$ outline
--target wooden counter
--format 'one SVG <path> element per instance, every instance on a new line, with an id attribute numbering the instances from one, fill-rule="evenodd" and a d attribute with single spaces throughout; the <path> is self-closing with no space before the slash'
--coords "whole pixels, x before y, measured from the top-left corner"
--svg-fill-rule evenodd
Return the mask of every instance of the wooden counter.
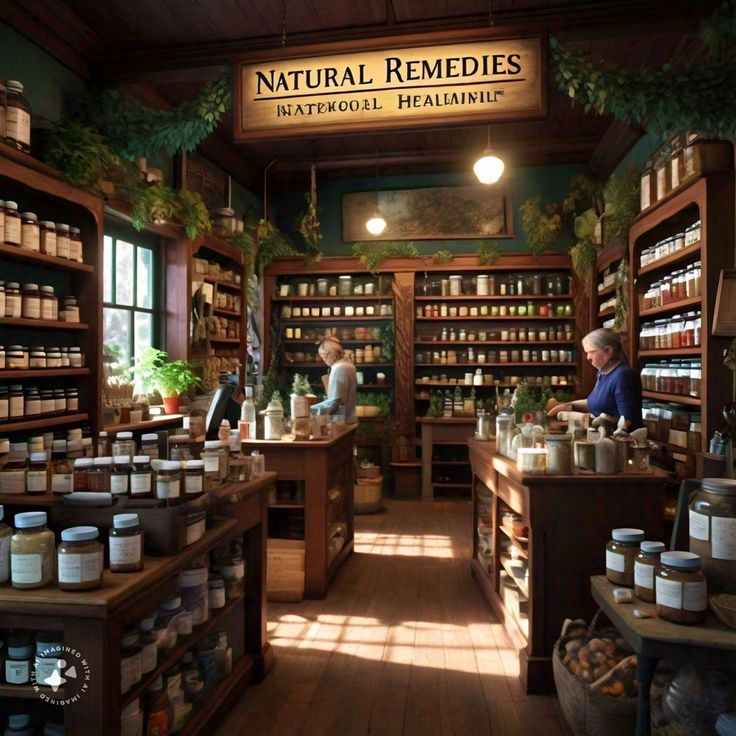
<path id="1" fill-rule="evenodd" d="M 589 621 L 595 610 L 589 584 L 590 576 L 605 573 L 605 545 L 615 527 L 637 527 L 645 530 L 647 539 L 663 540 L 663 504 L 667 475 L 658 471 L 645 475 L 618 474 L 614 476 L 591 473 L 569 476 L 523 475 L 517 470 L 515 462 L 496 453 L 494 443 L 470 439 L 468 443 L 473 474 L 473 548 L 472 571 L 494 610 L 504 623 L 519 651 L 522 683 L 528 693 L 542 692 L 553 688 L 551 657 L 554 642 L 559 636 L 564 619 L 582 617 Z M 502 515 L 507 509 L 521 515 L 529 531 L 527 541 L 519 541 L 502 522 Z M 485 525 L 488 519 L 479 518 L 479 499 L 484 512 L 490 502 L 491 555 L 483 555 L 479 549 L 477 527 Z M 514 566 L 504 548 L 510 541 L 520 549 L 520 560 L 527 560 L 528 577 L 516 576 Z M 507 604 L 519 598 L 527 599 L 525 615 Z"/>
<path id="2" fill-rule="evenodd" d="M 233 653 L 233 672 L 214 687 L 180 733 L 199 734 L 212 718 L 242 696 L 242 686 L 249 681 L 261 679 L 271 667 L 272 656 L 266 633 L 265 587 L 267 494 L 276 474 L 267 473 L 251 482 L 229 484 L 218 490 L 211 500 L 216 519 L 200 540 L 186 547 L 177 555 L 165 557 L 145 557 L 145 568 L 139 573 L 115 574 L 105 571 L 101 589 L 83 592 L 61 591 L 54 585 L 32 590 L 17 590 L 7 586 L 0 588 L 0 629 L 27 630 L 33 633 L 44 630 L 63 631 L 64 645 L 79 654 L 79 661 L 70 662 L 87 678 L 86 689 L 77 700 L 64 705 L 65 733 L 119 735 L 121 709 L 143 694 L 154 678 L 175 664 L 208 633 L 226 630 Z M 120 653 L 123 632 L 154 612 L 162 602 L 177 593 L 179 573 L 218 545 L 242 536 L 246 575 L 244 592 L 226 603 L 224 608 L 210 611 L 209 620 L 195 627 L 190 636 L 180 637 L 174 649 L 159 651 L 157 668 L 124 694 L 120 694 Z M 0 698 L 9 698 L 15 707 L 21 699 L 38 701 L 42 696 L 58 701 L 70 696 L 69 688 L 54 693 L 52 689 L 31 685 L 0 685 Z"/>
<path id="3" fill-rule="evenodd" d="M 356 427 L 351 427 L 336 436 L 322 440 L 306 441 L 290 441 L 250 440 L 245 443 L 249 451 L 258 450 L 264 454 L 266 467 L 270 471 L 275 471 L 279 481 L 301 481 L 304 485 L 304 504 L 291 504 L 295 512 L 303 512 L 304 518 L 305 577 L 304 594 L 306 598 L 325 598 L 330 583 L 344 561 L 353 550 L 354 538 L 353 509 L 353 450 Z M 343 523 L 347 529 L 345 543 L 339 552 L 331 558 L 328 544 L 337 523 Z M 328 494 L 333 488 L 341 491 L 338 501 L 330 501 Z M 270 508 L 274 509 L 280 504 L 273 504 Z"/>

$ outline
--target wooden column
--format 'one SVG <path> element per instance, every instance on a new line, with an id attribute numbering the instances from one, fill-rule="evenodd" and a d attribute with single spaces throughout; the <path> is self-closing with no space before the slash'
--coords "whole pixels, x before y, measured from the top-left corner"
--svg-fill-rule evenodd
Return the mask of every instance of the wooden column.
<path id="1" fill-rule="evenodd" d="M 406 437 L 409 444 L 414 444 L 415 431 L 414 426 L 414 302 L 415 272 L 410 272 L 396 272 L 394 284 L 394 320 L 395 328 L 394 351 L 395 372 L 394 385 L 394 415 L 396 422 L 396 437 Z"/>

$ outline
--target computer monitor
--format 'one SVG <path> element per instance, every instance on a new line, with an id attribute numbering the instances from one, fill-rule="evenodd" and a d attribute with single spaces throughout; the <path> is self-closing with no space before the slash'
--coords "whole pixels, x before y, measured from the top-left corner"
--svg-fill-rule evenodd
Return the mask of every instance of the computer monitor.
<path id="1" fill-rule="evenodd" d="M 240 406 L 232 397 L 236 390 L 236 386 L 231 383 L 221 383 L 218 386 L 212 399 L 207 413 L 205 425 L 206 429 L 206 439 L 215 441 L 218 437 L 218 431 L 223 419 L 227 419 L 232 428 L 237 428 L 237 423 L 240 416 Z"/>

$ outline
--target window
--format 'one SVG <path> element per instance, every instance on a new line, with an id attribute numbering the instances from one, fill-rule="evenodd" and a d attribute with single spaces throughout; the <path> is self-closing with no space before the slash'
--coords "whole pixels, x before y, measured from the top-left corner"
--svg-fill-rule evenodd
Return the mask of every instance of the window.
<path id="1" fill-rule="evenodd" d="M 135 244 L 114 236 L 104 235 L 103 336 L 104 342 L 116 345 L 120 352 L 120 362 L 128 365 L 148 347 L 156 345 L 158 341 L 156 331 L 157 293 L 161 290 L 156 288 L 157 282 L 156 251 L 148 245 Z"/>

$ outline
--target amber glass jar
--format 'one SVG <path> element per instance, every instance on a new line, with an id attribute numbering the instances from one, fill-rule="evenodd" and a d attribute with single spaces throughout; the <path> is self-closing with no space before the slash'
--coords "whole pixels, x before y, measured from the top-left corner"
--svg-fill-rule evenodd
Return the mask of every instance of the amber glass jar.
<path id="1" fill-rule="evenodd" d="M 8 80 L 6 87 L 6 120 L 5 141 L 10 145 L 25 152 L 30 154 L 31 128 L 31 108 L 24 94 L 24 86 L 20 81 Z"/>
<path id="2" fill-rule="evenodd" d="M 57 254 L 56 237 L 56 230 L 55 223 L 51 221 L 39 221 L 39 244 L 40 252 L 47 255 L 56 256 Z"/>
<path id="3" fill-rule="evenodd" d="M 55 579 L 55 541 L 53 532 L 46 528 L 47 516 L 45 512 L 26 512 L 15 515 L 15 533 L 11 539 L 11 579 L 14 588 L 25 589 L 44 587 Z"/>
<path id="4" fill-rule="evenodd" d="M 110 531 L 109 538 L 110 572 L 135 572 L 143 569 L 143 534 L 139 524 L 138 514 L 133 513 L 118 514 L 113 517 L 113 527 Z"/>
<path id="5" fill-rule="evenodd" d="M 617 528 L 612 531 L 612 539 L 606 544 L 606 576 L 612 584 L 630 587 L 634 587 L 634 563 L 641 543 L 644 539 L 644 531 L 640 529 L 628 528 Z"/>
<path id="6" fill-rule="evenodd" d="M 681 624 L 698 624 L 706 620 L 708 612 L 707 589 L 706 577 L 701 568 L 700 556 L 690 552 L 673 551 L 661 553 L 659 566 L 656 570 L 655 591 L 657 615 L 662 619 Z"/>
<path id="7" fill-rule="evenodd" d="M 40 249 L 40 234 L 38 221 L 36 213 L 30 212 L 23 212 L 21 215 L 21 246 L 22 248 L 38 252 Z"/>
<path id="8" fill-rule="evenodd" d="M 6 245 L 12 245 L 20 247 L 21 243 L 21 218 L 18 209 L 17 203 L 13 201 L 5 200 L 4 225 L 4 241 Z"/>
<path id="9" fill-rule="evenodd" d="M 666 550 L 664 543 L 656 541 L 641 541 L 640 549 L 636 557 L 634 567 L 634 595 L 644 602 L 655 603 L 655 570 L 659 562 L 661 553 Z"/>
<path id="10" fill-rule="evenodd" d="M 67 529 L 62 531 L 61 536 L 62 540 L 57 549 L 58 577 L 58 585 L 61 590 L 70 590 L 74 591 L 94 589 L 100 587 L 102 581 L 103 563 L 103 546 L 98 539 L 99 535 L 98 528 L 91 526 L 81 526 Z"/>

